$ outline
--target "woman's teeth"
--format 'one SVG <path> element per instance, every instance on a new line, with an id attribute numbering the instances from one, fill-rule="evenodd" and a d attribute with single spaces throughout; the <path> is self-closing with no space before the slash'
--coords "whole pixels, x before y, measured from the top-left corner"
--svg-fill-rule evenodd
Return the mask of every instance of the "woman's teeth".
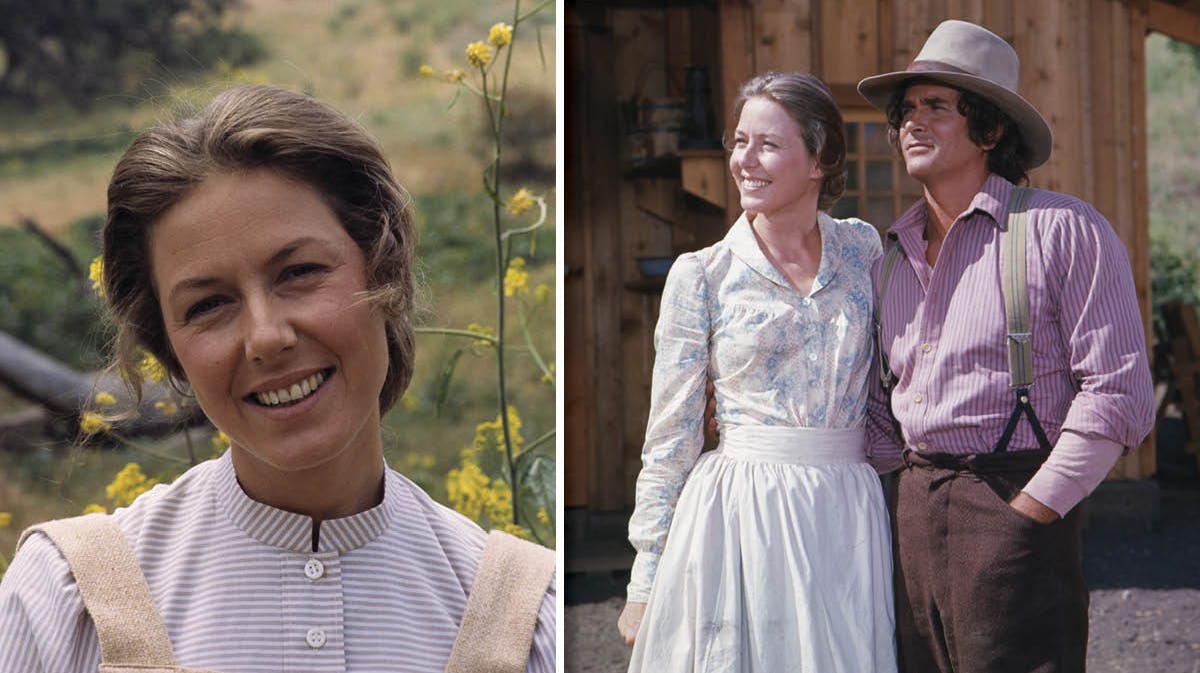
<path id="1" fill-rule="evenodd" d="M 303 380 L 288 387 L 255 394 L 256 400 L 263 405 L 274 406 L 298 401 L 308 396 L 318 388 L 325 380 L 325 372 L 318 372 Z"/>

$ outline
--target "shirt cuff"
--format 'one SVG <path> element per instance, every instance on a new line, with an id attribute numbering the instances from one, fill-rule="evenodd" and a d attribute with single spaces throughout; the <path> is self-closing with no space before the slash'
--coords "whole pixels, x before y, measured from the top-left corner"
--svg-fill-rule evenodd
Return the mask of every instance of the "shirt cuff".
<path id="1" fill-rule="evenodd" d="M 1121 456 L 1125 448 L 1121 444 L 1107 438 L 1093 435 L 1083 435 L 1070 431 L 1063 431 L 1048 459 L 1034 475 L 1022 490 L 1028 495 L 1056 512 L 1060 517 L 1064 516 L 1098 486 Z"/>
<path id="2" fill-rule="evenodd" d="M 638 602 L 643 603 L 648 602 L 652 585 L 656 574 L 660 555 L 648 552 L 639 552 L 636 556 L 631 571 L 631 580 L 627 588 L 627 602 Z"/>

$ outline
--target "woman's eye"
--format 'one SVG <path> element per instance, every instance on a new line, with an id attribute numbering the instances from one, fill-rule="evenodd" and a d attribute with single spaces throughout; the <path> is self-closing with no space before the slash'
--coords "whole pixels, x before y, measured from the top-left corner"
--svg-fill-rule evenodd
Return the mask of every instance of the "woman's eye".
<path id="1" fill-rule="evenodd" d="M 288 280 L 308 277 L 326 270 L 323 265 L 312 263 L 307 264 L 300 264 L 287 267 L 281 275 L 281 280 Z"/>
<path id="2" fill-rule="evenodd" d="M 185 321 L 190 321 L 196 318 L 201 317 L 214 311 L 224 304 L 224 298 L 214 296 L 212 297 L 207 297 L 190 305 L 185 313 Z"/>

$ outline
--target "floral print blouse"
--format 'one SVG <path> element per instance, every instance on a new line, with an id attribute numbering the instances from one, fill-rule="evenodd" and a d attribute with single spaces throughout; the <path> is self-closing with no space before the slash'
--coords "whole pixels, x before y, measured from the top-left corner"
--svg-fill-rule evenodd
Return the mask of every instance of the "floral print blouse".
<path id="1" fill-rule="evenodd" d="M 821 262 L 809 293 L 803 296 L 764 255 L 744 214 L 715 246 L 679 256 L 666 279 L 655 337 L 656 354 L 642 468 L 637 481 L 635 510 L 630 521 L 630 540 L 637 552 L 626 599 L 634 603 L 647 601 L 679 494 L 702 449 L 706 378 L 714 382 L 719 427 L 742 425 L 839 428 L 863 426 L 872 358 L 871 331 L 873 298 L 870 269 L 881 253 L 881 240 L 872 226 L 858 219 L 836 220 L 821 212 L 818 223 L 822 241 Z"/>

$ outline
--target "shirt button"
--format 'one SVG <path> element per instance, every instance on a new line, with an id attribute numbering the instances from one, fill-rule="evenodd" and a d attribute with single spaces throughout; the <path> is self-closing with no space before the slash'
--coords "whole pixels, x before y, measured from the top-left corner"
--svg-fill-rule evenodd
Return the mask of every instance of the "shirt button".
<path id="1" fill-rule="evenodd" d="M 306 634 L 306 642 L 309 647 L 313 649 L 319 649 L 326 643 L 326 634 L 322 629 L 316 628 L 310 628 Z"/>
<path id="2" fill-rule="evenodd" d="M 914 402 L 918 404 L 922 402 L 924 398 L 923 398 L 922 394 L 918 393 L 916 393 L 913 397 Z"/>
<path id="3" fill-rule="evenodd" d="M 927 353 L 931 352 L 933 346 L 929 343 L 923 343 L 922 348 L 923 352 Z"/>
<path id="4" fill-rule="evenodd" d="M 809 360 L 814 362 L 817 361 L 818 357 L 817 353 L 811 351 L 808 355 Z"/>
<path id="5" fill-rule="evenodd" d="M 917 445 L 917 449 L 920 451 L 925 451 L 928 447 L 927 443 L 923 442 L 919 442 Z"/>
<path id="6" fill-rule="evenodd" d="M 314 581 L 323 577 L 325 570 L 324 564 L 319 559 L 311 558 L 306 563 L 304 569 L 304 573 L 307 578 Z"/>

